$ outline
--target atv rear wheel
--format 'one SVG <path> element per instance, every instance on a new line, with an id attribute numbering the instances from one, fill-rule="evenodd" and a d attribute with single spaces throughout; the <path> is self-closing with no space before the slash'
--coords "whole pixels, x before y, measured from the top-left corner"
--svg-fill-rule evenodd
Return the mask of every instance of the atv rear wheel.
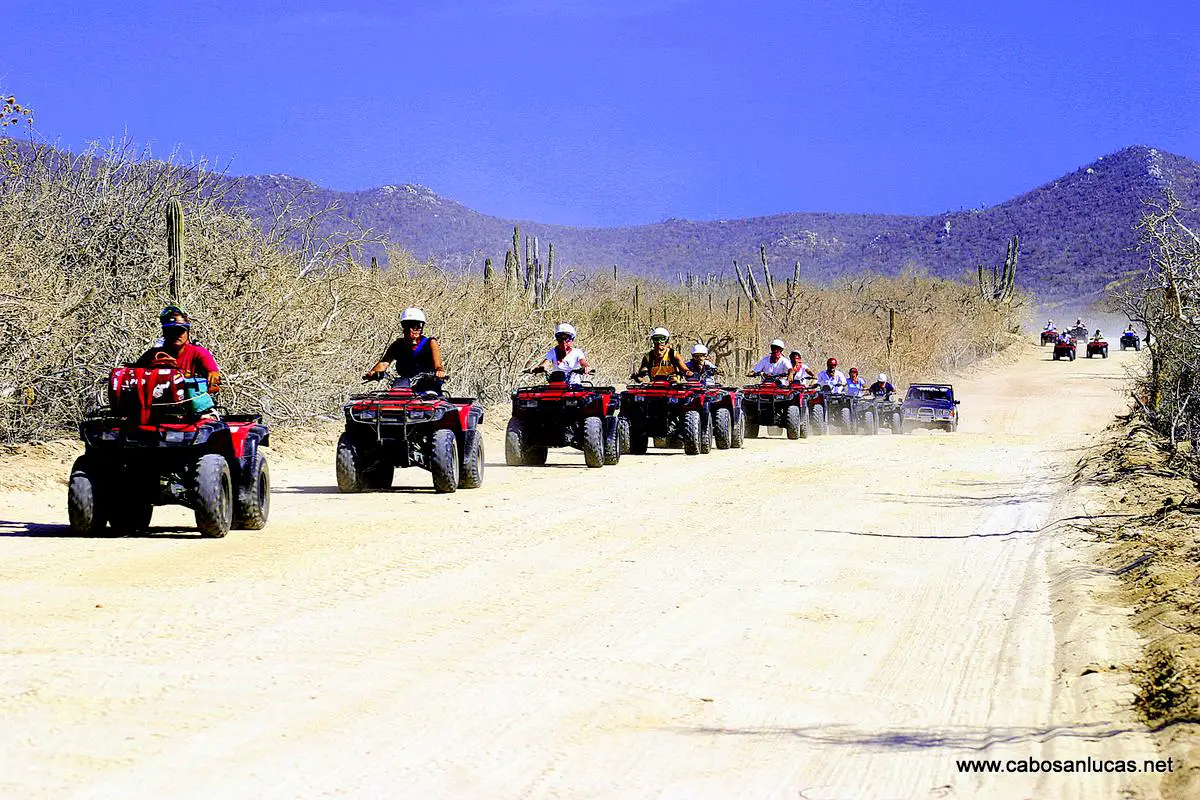
<path id="1" fill-rule="evenodd" d="M 731 417 L 730 410 L 726 408 L 719 408 L 714 411 L 712 424 L 716 448 L 722 450 L 729 449 L 731 445 Z"/>
<path id="2" fill-rule="evenodd" d="M 366 490 L 369 486 L 368 476 L 363 467 L 360 450 L 348 433 L 343 433 L 339 439 L 337 446 L 335 460 L 335 468 L 338 487 L 341 493 L 358 493 Z"/>
<path id="3" fill-rule="evenodd" d="M 700 411 L 690 410 L 683 413 L 682 428 L 683 448 L 686 455 L 696 455 L 700 453 L 701 422 Z"/>
<path id="4" fill-rule="evenodd" d="M 1101 352 L 1102 358 L 1107 358 L 1108 352 L 1108 346 L 1101 348 Z"/>
<path id="5" fill-rule="evenodd" d="M 828 432 L 828 421 L 824 404 L 817 404 L 812 406 L 809 413 L 810 419 L 810 426 L 814 435 L 826 435 Z"/>
<path id="6" fill-rule="evenodd" d="M 890 426 L 893 434 L 899 435 L 903 433 L 903 429 L 902 416 L 900 411 L 892 412 Z"/>
<path id="7" fill-rule="evenodd" d="M 592 468 L 599 468 L 604 466 L 604 444 L 603 421 L 600 416 L 589 416 L 583 420 L 582 447 L 587 467 Z"/>
<path id="8" fill-rule="evenodd" d="M 212 453 L 201 456 L 196 466 L 193 493 L 196 522 L 202 536 L 209 538 L 223 538 L 232 526 L 233 516 L 234 496 L 230 471 L 228 463 L 222 455 Z"/>
<path id="9" fill-rule="evenodd" d="M 619 418 L 608 417 L 603 420 L 605 424 L 604 449 L 604 465 L 609 466 L 618 464 L 622 453 L 621 435 Z"/>
<path id="10" fill-rule="evenodd" d="M 744 438 L 755 439 L 759 438 L 761 430 L 760 424 L 756 421 L 746 421 L 744 427 Z"/>
<path id="11" fill-rule="evenodd" d="M 700 451 L 701 454 L 707 454 L 711 452 L 714 438 L 711 412 L 701 414 Z"/>
<path id="12" fill-rule="evenodd" d="M 745 416 L 742 410 L 738 409 L 733 412 L 733 421 L 731 431 L 730 444 L 732 449 L 739 449 L 743 447 L 745 436 Z"/>
<path id="13" fill-rule="evenodd" d="M 863 428 L 861 432 L 866 435 L 873 435 L 877 433 L 878 429 L 873 411 L 868 410 L 864 413 L 863 422 Z"/>
<path id="14" fill-rule="evenodd" d="M 448 428 L 441 428 L 433 433 L 430 444 L 430 470 L 432 474 L 435 491 L 439 493 L 452 493 L 459 487 L 460 465 L 458 441 L 454 431 Z"/>
<path id="15" fill-rule="evenodd" d="M 256 447 L 253 458 L 249 459 L 247 466 L 239 481 L 233 527 L 245 530 L 259 530 L 266 526 L 269 513 L 270 501 L 270 477 L 266 454 Z"/>
<path id="16" fill-rule="evenodd" d="M 840 411 L 840 425 L 842 434 L 849 434 L 853 432 L 853 415 L 851 409 L 848 407 L 843 407 Z"/>
<path id="17" fill-rule="evenodd" d="M 467 489 L 479 488 L 483 483 L 485 464 L 484 444 L 482 432 L 475 428 L 464 431 L 463 436 L 463 452 L 459 478 L 458 488 Z"/>
<path id="18" fill-rule="evenodd" d="M 1073 361 L 1075 360 L 1076 354 L 1073 352 L 1069 352 L 1068 355 L 1068 360 Z"/>
<path id="19" fill-rule="evenodd" d="M 78 536 L 92 536 L 103 535 L 107 522 L 107 501 L 106 492 L 97 484 L 98 466 L 92 458 L 86 454 L 77 458 L 72 466 L 68 489 L 68 512 L 71 532 Z"/>
<path id="20" fill-rule="evenodd" d="M 524 433 L 520 421 L 515 417 L 510 419 L 505 433 L 505 458 L 507 466 L 524 466 L 529 464 L 527 451 L 524 440 Z"/>

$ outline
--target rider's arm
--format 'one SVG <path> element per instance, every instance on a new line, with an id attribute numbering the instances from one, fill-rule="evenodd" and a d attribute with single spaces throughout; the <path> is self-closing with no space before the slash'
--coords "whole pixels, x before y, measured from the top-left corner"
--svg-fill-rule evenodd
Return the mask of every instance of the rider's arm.
<path id="1" fill-rule="evenodd" d="M 214 394 L 220 391 L 220 385 L 221 374 L 217 363 L 213 355 L 205 348 L 198 345 L 193 345 L 196 349 L 196 359 L 201 369 L 205 370 L 209 392 Z"/>
<path id="2" fill-rule="evenodd" d="M 440 347 L 436 338 L 429 338 L 430 352 L 435 374 L 437 378 L 445 378 L 446 376 L 442 361 Z"/>
<path id="3" fill-rule="evenodd" d="M 363 376 L 364 380 L 369 380 L 373 378 L 384 374 L 393 362 L 395 358 L 393 351 L 398 344 L 400 340 L 396 340 L 390 344 L 383 355 L 377 363 Z"/>
<path id="4" fill-rule="evenodd" d="M 681 354 L 675 353 L 674 360 L 675 366 L 684 374 L 690 377 L 694 374 L 687 366 Z"/>

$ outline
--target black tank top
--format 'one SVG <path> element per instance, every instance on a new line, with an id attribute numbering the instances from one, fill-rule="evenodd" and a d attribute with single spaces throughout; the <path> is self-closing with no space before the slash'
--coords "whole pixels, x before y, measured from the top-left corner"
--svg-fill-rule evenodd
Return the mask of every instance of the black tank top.
<path id="1" fill-rule="evenodd" d="M 397 375 L 401 377 L 411 377 L 416 374 L 424 372 L 434 372 L 433 360 L 429 337 L 422 337 L 415 346 L 410 347 L 407 338 L 398 339 L 391 344 L 385 354 L 383 360 L 392 362 Z"/>

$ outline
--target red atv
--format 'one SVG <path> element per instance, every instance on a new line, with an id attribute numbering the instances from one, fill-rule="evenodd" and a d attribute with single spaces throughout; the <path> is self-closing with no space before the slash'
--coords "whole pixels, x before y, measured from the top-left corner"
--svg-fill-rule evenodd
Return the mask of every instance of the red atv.
<path id="1" fill-rule="evenodd" d="M 654 379 L 648 384 L 632 383 L 620 395 L 620 424 L 626 429 L 620 433 L 622 439 L 628 438 L 630 454 L 639 455 L 646 454 L 651 439 L 655 440 L 655 447 L 672 448 L 682 447 L 687 456 L 710 452 L 713 440 L 713 428 L 709 405 L 711 401 L 708 388 L 695 382 L 689 383 L 667 379 Z M 631 380 L 637 380 L 637 376 L 631 376 Z"/>
<path id="2" fill-rule="evenodd" d="M 144 532 L 149 526 L 155 505 L 179 504 L 195 510 L 196 525 L 203 537 L 224 537 L 231 528 L 255 530 L 265 527 L 269 513 L 270 483 L 266 454 L 261 448 L 269 445 L 269 430 L 259 415 L 218 414 L 204 378 L 188 378 L 168 360 L 153 368 L 117 367 L 110 372 L 107 408 L 88 413 L 79 430 L 87 449 L 72 465 L 68 491 L 68 512 L 72 532 L 81 536 L 100 535 L 108 524 L 114 534 Z"/>
<path id="3" fill-rule="evenodd" d="M 420 467 L 432 472 L 434 488 L 439 494 L 478 487 L 483 483 L 484 463 L 484 443 L 480 427 L 485 410 L 471 398 L 449 397 L 441 391 L 440 382 L 432 373 L 422 373 L 409 378 L 397 378 L 390 388 L 353 396 L 344 407 L 346 427 L 337 444 L 335 465 L 339 491 L 350 493 L 391 488 L 395 468 Z"/>
<path id="4" fill-rule="evenodd" d="M 517 387 L 512 393 L 512 416 L 507 427 L 505 441 L 505 459 L 509 466 L 545 465 L 549 447 L 573 447 L 582 451 L 588 467 L 596 468 L 618 464 L 621 452 L 618 436 L 620 399 L 613 387 L 596 387 L 589 384 L 570 384 L 566 372 L 558 370 L 549 373 L 545 385 Z M 526 374 L 545 374 L 544 368 L 537 367 Z M 577 368 L 573 374 L 584 374 L 583 368 Z"/>
<path id="5" fill-rule="evenodd" d="M 1047 344 L 1052 344 L 1057 340 L 1059 333 L 1054 329 L 1046 329 L 1041 332 L 1040 343 L 1041 347 Z"/>
<path id="6" fill-rule="evenodd" d="M 1086 351 L 1086 358 L 1093 358 L 1096 354 L 1103 358 L 1107 358 L 1108 352 L 1108 343 L 1104 340 L 1092 340 L 1087 342 Z"/>
<path id="7" fill-rule="evenodd" d="M 788 438 L 794 440 L 812 435 L 823 435 L 828 429 L 824 399 L 819 392 L 800 383 L 784 383 L 782 378 L 764 377 L 760 383 L 745 386 L 741 389 L 746 417 L 746 437 L 758 438 L 762 426 L 773 426 L 785 429 Z"/>
<path id="8" fill-rule="evenodd" d="M 1075 337 L 1068 337 L 1067 341 L 1056 340 L 1053 352 L 1053 360 L 1067 359 L 1071 361 L 1075 360 L 1077 348 Z"/>

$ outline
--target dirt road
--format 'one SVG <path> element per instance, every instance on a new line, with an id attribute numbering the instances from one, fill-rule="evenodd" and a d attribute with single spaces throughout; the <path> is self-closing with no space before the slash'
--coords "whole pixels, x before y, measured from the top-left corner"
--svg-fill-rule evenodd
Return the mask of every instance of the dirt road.
<path id="1" fill-rule="evenodd" d="M 400 471 L 392 492 L 347 497 L 334 489 L 330 450 L 319 463 L 276 464 L 272 518 L 267 530 L 200 541 L 184 509 L 158 509 L 150 537 L 79 540 L 65 534 L 64 488 L 0 496 L 0 720 L 0 794 L 18 797 L 289 797 L 342 796 L 481 797 L 1152 797 L 1156 778 L 1115 774 L 972 775 L 956 770 L 958 759 L 1145 759 L 1156 753 L 1124 709 L 1131 690 L 1121 667 L 1137 644 L 1119 613 L 1096 600 L 1106 586 L 1068 526 L 1051 522 L 1074 513 L 1062 493 L 1080 449 L 1121 408 L 1125 354 L 1067 365 L 1032 347 L 1015 362 L 957 383 L 964 422 L 957 434 L 749 441 L 745 450 L 694 457 L 660 451 L 600 470 L 585 470 L 578 452 L 552 453 L 548 469 L 505 469 L 499 439 L 491 440 L 483 489 L 435 496 L 423 471 Z"/>

